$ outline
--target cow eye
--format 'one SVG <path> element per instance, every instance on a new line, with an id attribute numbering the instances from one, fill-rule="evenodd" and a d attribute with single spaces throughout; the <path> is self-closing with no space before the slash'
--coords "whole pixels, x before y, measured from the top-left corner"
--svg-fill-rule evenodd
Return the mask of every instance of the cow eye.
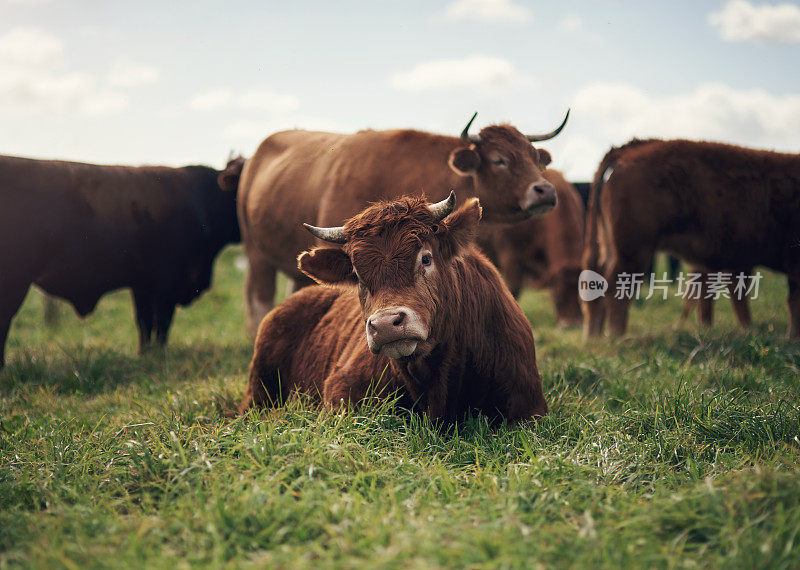
<path id="1" fill-rule="evenodd" d="M 432 258 L 431 255 L 425 254 L 421 256 L 421 265 L 425 267 L 430 266 L 432 262 Z"/>
<path id="2" fill-rule="evenodd" d="M 492 161 L 493 164 L 503 166 L 501 165 L 506 165 L 506 161 L 502 158 L 498 158 Z"/>

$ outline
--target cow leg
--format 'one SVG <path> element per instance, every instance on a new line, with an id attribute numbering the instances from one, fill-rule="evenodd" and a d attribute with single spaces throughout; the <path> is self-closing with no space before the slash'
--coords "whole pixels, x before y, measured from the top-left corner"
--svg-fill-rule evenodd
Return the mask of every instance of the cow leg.
<path id="1" fill-rule="evenodd" d="M 5 360 L 5 346 L 12 319 L 19 309 L 28 291 L 29 284 L 16 284 L 6 283 L 0 293 L 0 369 L 4 368 Z"/>
<path id="2" fill-rule="evenodd" d="M 60 319 L 60 312 L 58 302 L 53 296 L 43 292 L 43 320 L 46 327 L 53 327 L 57 325 Z"/>
<path id="3" fill-rule="evenodd" d="M 155 317 L 156 339 L 156 344 L 161 347 L 166 346 L 169 331 L 175 310 L 175 304 L 168 301 L 161 301 L 155 304 Z"/>
<path id="4" fill-rule="evenodd" d="M 684 297 L 680 318 L 680 322 L 683 323 L 690 316 L 695 304 L 695 299 L 693 299 L 688 297 Z"/>
<path id="5" fill-rule="evenodd" d="M 788 302 L 790 319 L 788 333 L 790 338 L 800 338 L 800 271 L 788 274 L 788 283 L 789 289 Z"/>
<path id="6" fill-rule="evenodd" d="M 747 298 L 738 299 L 732 292 L 731 295 L 731 302 L 738 324 L 743 328 L 750 328 L 752 321 Z"/>
<path id="7" fill-rule="evenodd" d="M 265 260 L 255 255 L 248 255 L 248 268 L 246 278 L 245 293 L 248 327 L 248 331 L 251 337 L 255 337 L 260 323 L 264 317 L 274 306 L 276 271 L 275 267 Z"/>
<path id="8" fill-rule="evenodd" d="M 601 253 L 600 240 L 605 237 L 600 235 L 600 222 L 596 209 L 593 205 L 589 211 L 587 218 L 587 225 L 584 248 L 582 256 L 582 266 L 583 270 L 589 270 L 601 275 L 605 275 L 605 266 L 608 262 L 608 250 L 601 261 Z M 583 338 L 587 339 L 593 336 L 602 336 L 605 318 L 605 303 L 602 297 L 591 301 L 585 301 L 581 298 L 581 310 L 583 314 Z"/>
<path id="9" fill-rule="evenodd" d="M 139 353 L 142 354 L 148 349 L 151 341 L 154 322 L 154 305 L 153 296 L 150 291 L 139 289 L 132 289 L 132 294 L 134 302 L 139 341 Z"/>
<path id="10" fill-rule="evenodd" d="M 643 274 L 643 270 L 652 256 L 652 250 L 646 250 L 634 256 L 625 256 L 620 253 L 605 276 L 610 287 L 604 299 L 608 316 L 609 328 L 612 336 L 620 336 L 626 332 L 631 299 L 626 295 L 617 296 L 619 275 L 623 273 L 632 274 Z"/>
<path id="11" fill-rule="evenodd" d="M 710 298 L 705 298 L 705 290 L 700 299 L 697 300 L 698 306 L 698 318 L 699 322 L 702 326 L 709 327 L 713 324 L 713 320 L 714 300 Z"/>
<path id="12" fill-rule="evenodd" d="M 594 336 L 598 336 L 602 335 L 605 321 L 605 311 L 606 309 L 604 299 L 601 297 L 591 301 L 585 301 L 581 299 L 580 304 L 583 317 L 583 338 L 587 339 Z M 600 275 L 605 273 L 598 261 L 596 253 L 590 256 L 586 253 L 590 250 L 588 245 L 584 254 L 583 265 L 584 270 L 590 270 Z M 613 294 L 612 290 L 605 294 Z"/>

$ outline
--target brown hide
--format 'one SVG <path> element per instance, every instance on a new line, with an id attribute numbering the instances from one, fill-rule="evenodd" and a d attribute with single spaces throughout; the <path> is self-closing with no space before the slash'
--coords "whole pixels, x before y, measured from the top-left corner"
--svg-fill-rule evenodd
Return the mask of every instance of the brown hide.
<path id="1" fill-rule="evenodd" d="M 525 280 L 529 279 L 550 289 L 558 321 L 561 326 L 578 326 L 581 321 L 581 311 L 578 294 L 578 279 L 581 268 L 585 212 L 582 200 L 576 190 L 558 170 L 546 169 L 543 176 L 554 185 L 559 201 L 552 212 L 543 217 L 508 225 L 481 225 L 478 243 L 497 265 L 513 295 L 517 298 Z"/>
<path id="2" fill-rule="evenodd" d="M 532 329 L 492 264 L 470 242 L 481 214 L 478 202 L 473 199 L 438 223 L 422 198 L 407 198 L 375 204 L 345 224 L 347 240 L 342 248 L 318 247 L 299 256 L 298 267 L 327 286 L 307 287 L 294 294 L 267 315 L 259 326 L 246 396 L 240 408 L 280 404 L 295 390 L 306 393 L 332 407 L 361 400 L 370 392 L 383 396 L 399 391 L 403 400 L 437 420 L 456 421 L 469 409 L 477 409 L 489 415 L 517 422 L 546 414 L 547 410 L 536 363 Z M 400 308 L 412 314 L 425 332 L 416 337 L 414 353 L 390 359 L 382 348 L 369 350 L 369 324 L 376 314 Z"/>
<path id="3" fill-rule="evenodd" d="M 81 316 L 90 313 L 103 293 L 130 286 L 134 299 L 141 348 L 149 344 L 155 328 L 156 342 L 164 345 L 176 304 L 187 305 L 210 285 L 213 258 L 225 244 L 239 240 L 235 208 L 235 192 L 220 190 L 217 179 L 221 174 L 240 173 L 243 160 L 235 159 L 221 172 L 200 165 L 181 168 L 111 166 L 0 156 L 0 240 L 4 245 L 0 250 L 0 366 L 8 328 L 30 285 L 35 284 L 46 292 L 69 301 Z"/>
<path id="4" fill-rule="evenodd" d="M 554 193 L 552 187 L 542 176 L 539 165 L 550 161 L 547 152 L 536 150 L 518 130 L 507 125 L 485 127 L 480 133 L 481 141 L 478 145 L 465 143 L 458 138 L 411 130 L 363 131 L 349 135 L 304 131 L 279 132 L 267 138 L 245 165 L 239 191 L 239 218 L 249 265 L 245 294 L 251 333 L 272 305 L 276 269 L 303 284 L 310 281 L 296 269 L 297 254 L 315 245 L 313 238 L 301 228 L 300 221 L 319 226 L 337 226 L 372 202 L 408 195 L 424 195 L 433 201 L 441 200 L 453 189 L 461 200 L 478 196 L 489 221 L 514 222 L 543 214 L 553 207 Z"/>
<path id="5" fill-rule="evenodd" d="M 789 285 L 790 335 L 800 335 L 800 230 L 800 155 L 750 149 L 725 144 L 682 140 L 664 141 L 639 141 L 611 150 L 603 160 L 596 174 L 591 197 L 583 267 L 602 273 L 609 282 L 609 292 L 604 299 L 583 304 L 585 336 L 601 334 L 606 314 L 612 334 L 623 334 L 626 328 L 629 300 L 614 298 L 618 273 L 644 272 L 654 252 L 663 249 L 695 265 L 711 271 L 747 272 L 755 266 L 761 265 L 787 274 Z"/>

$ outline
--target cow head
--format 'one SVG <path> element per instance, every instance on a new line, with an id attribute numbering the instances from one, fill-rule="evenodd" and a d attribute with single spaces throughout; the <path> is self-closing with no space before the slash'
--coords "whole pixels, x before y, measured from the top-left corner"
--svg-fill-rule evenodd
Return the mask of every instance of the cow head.
<path id="1" fill-rule="evenodd" d="M 470 146 L 453 149 L 448 161 L 450 168 L 461 176 L 473 177 L 477 195 L 487 212 L 486 222 L 516 222 L 543 215 L 554 208 L 557 201 L 555 187 L 542 176 L 542 171 L 552 160 L 547 150 L 534 148 L 530 142 L 547 140 L 556 136 L 563 128 L 569 116 L 569 110 L 561 125 L 552 132 L 540 135 L 524 135 L 511 125 L 495 125 L 484 128 L 479 135 L 469 135 L 468 131 L 477 113 L 470 120 L 462 132 L 461 139 Z"/>
<path id="2" fill-rule="evenodd" d="M 454 212 L 455 196 L 452 192 L 447 199 L 437 204 L 428 204 L 421 197 L 405 197 L 395 201 L 376 203 L 349 220 L 340 228 L 317 228 L 305 225 L 317 238 L 340 244 L 341 248 L 319 247 L 298 256 L 299 269 L 321 284 L 356 289 L 361 306 L 370 351 L 396 359 L 421 357 L 427 355 L 436 345 L 442 322 L 447 320 L 445 316 L 447 292 L 454 289 L 455 273 L 452 260 L 471 242 L 481 216 L 481 208 L 478 199 L 472 198 Z"/>
<path id="3" fill-rule="evenodd" d="M 217 179 L 219 187 L 223 190 L 236 193 L 238 186 L 241 174 L 245 161 L 244 157 L 240 155 L 235 157 L 231 157 L 228 161 L 225 169 L 220 172 Z"/>
<path id="4" fill-rule="evenodd" d="M 224 246 L 241 240 L 236 208 L 237 190 L 240 175 L 245 161 L 243 157 L 239 156 L 228 160 L 225 170 L 219 171 L 206 167 L 187 167 L 197 172 L 200 190 L 194 198 L 195 202 L 193 210 L 197 217 L 196 221 L 197 235 L 191 236 L 192 246 L 182 260 L 183 264 L 181 284 L 175 291 L 176 302 L 182 305 L 187 305 L 203 292 L 211 286 L 214 258 Z"/>

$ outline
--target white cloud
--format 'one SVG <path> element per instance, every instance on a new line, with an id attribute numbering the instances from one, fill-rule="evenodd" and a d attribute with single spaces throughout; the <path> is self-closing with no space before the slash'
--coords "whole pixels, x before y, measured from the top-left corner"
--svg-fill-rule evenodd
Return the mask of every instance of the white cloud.
<path id="1" fill-rule="evenodd" d="M 0 62 L 7 66 L 24 66 L 51 67 L 60 61 L 63 51 L 63 44 L 60 39 L 35 28 L 18 27 L 12 29 L 0 38 Z"/>
<path id="2" fill-rule="evenodd" d="M 102 84 L 89 74 L 62 70 L 60 66 L 64 49 L 61 39 L 34 28 L 15 28 L 0 37 L 0 67 L 3 71 L 0 75 L 0 115 L 39 114 L 105 114 L 120 110 L 129 104 L 126 96 Z"/>
<path id="3" fill-rule="evenodd" d="M 800 8 L 794 5 L 786 3 L 774 5 L 764 5 L 756 6 L 745 0 L 730 0 L 721 11 L 711 13 L 708 17 L 709 24 L 713 27 L 719 28 L 722 38 L 728 41 L 747 41 L 776 42 L 787 43 L 800 42 Z"/>
<path id="4" fill-rule="evenodd" d="M 299 100 L 296 96 L 276 93 L 267 89 L 260 89 L 244 92 L 238 99 L 239 105 L 244 109 L 259 110 L 274 113 L 284 113 L 297 110 L 300 106 Z"/>
<path id="5" fill-rule="evenodd" d="M 26 5 L 37 5 L 46 4 L 51 2 L 54 0 L 5 0 L 5 2 L 9 4 Z"/>
<path id="6" fill-rule="evenodd" d="M 16 71 L 0 74 L 0 114 L 10 115 L 25 114 L 105 114 L 120 110 L 126 106 L 129 100 L 123 94 L 101 87 L 91 76 L 81 73 L 51 74 L 37 74 Z"/>
<path id="7" fill-rule="evenodd" d="M 492 90 L 507 88 L 521 81 L 528 81 L 528 77 L 517 70 L 513 63 L 503 58 L 481 55 L 475 55 L 459 59 L 439 59 L 418 64 L 407 71 L 394 74 L 390 78 L 390 85 L 397 89 L 409 91 L 422 91 L 469 87 L 479 87 Z"/>
<path id="8" fill-rule="evenodd" d="M 115 64 L 110 71 L 107 78 L 110 85 L 121 87 L 134 87 L 154 83 L 158 78 L 159 74 L 158 69 L 152 66 L 126 61 L 120 61 Z"/>
<path id="9" fill-rule="evenodd" d="M 511 0 L 455 0 L 447 5 L 441 15 L 444 19 L 452 21 L 470 20 L 489 23 L 510 24 L 521 24 L 529 22 L 534 18 L 530 9 L 515 3 Z"/>
<path id="10" fill-rule="evenodd" d="M 222 88 L 205 92 L 192 98 L 189 103 L 189 107 L 194 110 L 203 111 L 215 111 L 229 106 L 233 100 L 233 92 L 229 89 Z"/>
<path id="11" fill-rule="evenodd" d="M 577 15 L 573 14 L 569 14 L 562 19 L 557 25 L 557 30 L 561 33 L 579 34 L 582 33 L 584 28 L 582 19 Z"/>
<path id="12" fill-rule="evenodd" d="M 189 105 L 191 109 L 199 111 L 217 111 L 223 109 L 239 109 L 260 111 L 280 114 L 297 110 L 300 106 L 299 100 L 295 95 L 280 94 L 268 89 L 257 89 L 246 91 L 236 97 L 231 89 L 219 88 L 197 95 L 190 100 Z"/>
<path id="13" fill-rule="evenodd" d="M 719 83 L 703 84 L 689 92 L 665 96 L 655 96 L 634 85 L 621 83 L 596 83 L 585 87 L 577 92 L 571 105 L 573 112 L 571 123 L 560 137 L 548 144 L 554 148 L 554 166 L 565 169 L 575 179 L 589 179 L 610 145 L 621 144 L 634 137 L 683 138 L 721 141 L 757 148 L 775 149 L 793 152 L 800 152 L 800 95 L 777 96 L 760 89 L 738 90 Z"/>
<path id="14" fill-rule="evenodd" d="M 303 129 L 345 133 L 354 131 L 357 127 L 341 123 L 332 118 L 294 114 L 289 114 L 284 116 L 265 120 L 242 119 L 233 122 L 223 131 L 223 135 L 236 149 L 244 149 L 245 154 L 251 154 L 260 142 L 271 134 L 279 131 L 293 129 Z"/>

